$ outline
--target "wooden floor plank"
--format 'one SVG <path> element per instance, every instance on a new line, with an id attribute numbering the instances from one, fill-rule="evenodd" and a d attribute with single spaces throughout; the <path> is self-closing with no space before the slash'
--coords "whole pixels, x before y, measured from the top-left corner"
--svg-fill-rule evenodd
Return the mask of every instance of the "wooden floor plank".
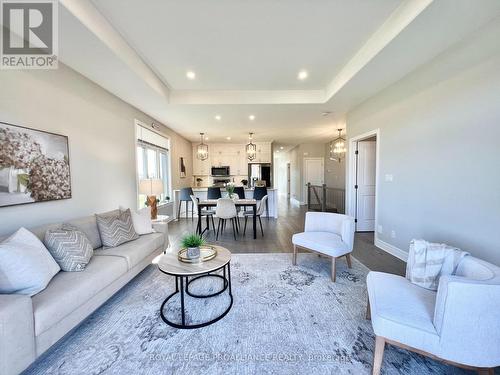
<path id="1" fill-rule="evenodd" d="M 258 230 L 256 241 L 252 237 L 252 231 L 247 229 L 246 235 L 242 237 L 242 231 L 235 242 L 231 229 L 228 225 L 216 243 L 215 235 L 212 229 L 206 236 L 207 241 L 227 248 L 233 253 L 259 253 L 278 252 L 293 253 L 293 246 L 291 241 L 292 235 L 303 231 L 306 206 L 297 206 L 290 204 L 285 198 L 280 198 L 279 205 L 279 219 L 273 219 L 261 218 L 264 230 L 264 238 Z M 374 239 L 373 232 L 356 233 L 354 247 L 353 256 L 372 270 L 404 275 L 406 264 L 399 259 L 374 246 Z M 194 233 L 196 229 L 196 220 L 182 218 L 178 221 L 169 222 L 169 229 L 170 239 L 174 247 L 179 247 L 180 241 L 184 235 Z M 243 228 L 244 219 L 240 218 L 241 228 Z"/>

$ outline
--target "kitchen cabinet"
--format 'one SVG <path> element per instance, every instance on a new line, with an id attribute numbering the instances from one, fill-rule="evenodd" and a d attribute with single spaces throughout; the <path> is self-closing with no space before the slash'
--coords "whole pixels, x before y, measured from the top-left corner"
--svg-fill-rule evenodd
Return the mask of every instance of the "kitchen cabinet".
<path id="1" fill-rule="evenodd" d="M 252 161 L 249 163 L 270 163 L 272 162 L 271 143 L 269 142 L 255 142 L 256 148 L 256 158 Z"/>
<path id="2" fill-rule="evenodd" d="M 210 175 L 212 166 L 220 167 L 221 166 L 230 166 L 230 174 L 233 176 L 248 176 L 248 163 L 272 163 L 271 142 L 256 142 L 257 152 L 256 158 L 251 162 L 247 160 L 246 153 L 245 144 L 209 144 L 209 157 L 206 161 L 201 161 L 196 158 L 196 148 L 197 144 L 193 144 L 193 175 Z"/>

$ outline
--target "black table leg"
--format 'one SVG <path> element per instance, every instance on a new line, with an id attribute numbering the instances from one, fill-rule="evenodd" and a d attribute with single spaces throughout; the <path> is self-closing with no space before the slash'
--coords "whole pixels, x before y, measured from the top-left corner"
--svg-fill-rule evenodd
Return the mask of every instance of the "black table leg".
<path id="1" fill-rule="evenodd" d="M 181 297 L 180 295 L 181 301 L 181 309 L 182 325 L 185 326 L 185 318 L 184 299 L 184 287 L 183 278 L 181 275 L 180 280 L 180 289 Z"/>
<path id="2" fill-rule="evenodd" d="M 257 209 L 256 205 L 253 205 L 253 238 L 255 239 L 257 238 L 256 229 L 256 213 Z"/>
<path id="3" fill-rule="evenodd" d="M 197 230 L 197 234 L 201 235 L 201 208 L 198 204 L 198 215 Z"/>
<path id="4" fill-rule="evenodd" d="M 190 280 L 187 276 L 185 281 L 183 276 L 175 276 L 175 292 L 169 295 L 162 303 L 160 309 L 160 315 L 162 320 L 170 326 L 181 329 L 192 329 L 204 327 L 212 324 L 223 318 L 230 310 L 233 304 L 233 300 L 231 280 L 230 263 L 228 262 L 227 264 L 216 270 L 195 277 Z M 226 291 L 227 289 L 230 300 L 229 304 L 224 312 L 215 318 L 206 322 L 195 324 L 186 324 L 185 297 L 185 293 L 194 298 L 209 298 L 217 296 Z M 223 280 L 223 285 L 222 289 L 214 293 L 203 295 L 194 294 L 188 290 L 191 282 L 206 277 L 215 277 Z M 180 292 L 181 318 L 181 324 L 170 321 L 164 314 L 164 307 L 174 295 Z M 212 273 L 215 272 L 220 271 L 221 268 L 223 272 L 223 276 Z"/>

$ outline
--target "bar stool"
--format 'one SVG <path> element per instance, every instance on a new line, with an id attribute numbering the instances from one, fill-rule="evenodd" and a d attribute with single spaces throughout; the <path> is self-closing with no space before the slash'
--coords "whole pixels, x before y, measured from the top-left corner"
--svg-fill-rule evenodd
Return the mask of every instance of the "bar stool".
<path id="1" fill-rule="evenodd" d="M 188 217 L 188 206 L 190 201 L 191 203 L 191 217 L 193 221 L 194 211 L 194 205 L 191 199 L 191 195 L 194 195 L 193 191 L 191 187 L 187 187 L 189 188 L 182 188 L 180 189 L 179 198 L 179 204 L 178 209 L 177 218 L 180 219 L 180 214 L 182 202 L 186 202 L 186 220 Z"/>
<path id="2" fill-rule="evenodd" d="M 267 189 L 264 185 L 263 187 L 255 187 L 254 189 L 253 198 L 258 201 L 262 200 L 264 196 L 268 196 Z M 266 212 L 267 218 L 269 221 L 269 207 L 267 199 L 265 203 L 266 205 Z"/>
<path id="3" fill-rule="evenodd" d="M 220 199 L 222 196 L 220 187 L 208 187 L 207 195 L 207 199 Z"/>

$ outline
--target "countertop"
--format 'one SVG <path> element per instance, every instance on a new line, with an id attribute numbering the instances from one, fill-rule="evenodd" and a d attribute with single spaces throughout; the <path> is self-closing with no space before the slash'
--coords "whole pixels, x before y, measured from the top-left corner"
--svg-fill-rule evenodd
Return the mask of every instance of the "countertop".
<path id="1" fill-rule="evenodd" d="M 208 187 L 192 187 L 193 191 L 207 191 Z M 271 191 L 275 191 L 278 189 L 274 188 L 267 188 L 267 190 Z M 246 191 L 252 191 L 255 189 L 253 188 L 245 188 Z M 222 187 L 221 186 L 221 191 L 225 191 L 226 189 Z M 179 189 L 175 189 L 174 192 L 179 191 L 181 190 Z"/>

